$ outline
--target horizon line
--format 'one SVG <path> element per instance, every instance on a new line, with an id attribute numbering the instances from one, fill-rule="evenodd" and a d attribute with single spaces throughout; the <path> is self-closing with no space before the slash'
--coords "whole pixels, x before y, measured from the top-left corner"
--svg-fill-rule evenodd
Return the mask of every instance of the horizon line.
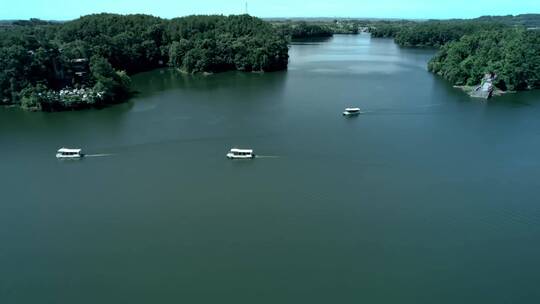
<path id="1" fill-rule="evenodd" d="M 363 17 L 341 16 L 280 16 L 264 17 L 248 14 L 247 15 L 263 19 L 334 19 L 357 20 L 434 20 L 470 20 L 485 17 L 506 17 L 511 16 L 513 17 L 525 15 L 540 15 L 540 13 L 524 13 L 522 14 L 486 15 L 480 15 L 476 17 L 462 18 L 464 17 L 434 18 L 417 18 L 395 17 Z M 37 17 L 32 17 L 25 19 L 0 19 L 0 21 L 24 21 L 34 19 L 45 21 L 72 21 L 82 17 L 91 15 L 108 14 L 127 16 L 132 15 L 146 15 L 166 19 L 171 19 L 192 16 L 232 16 L 245 15 L 247 14 L 195 14 L 181 15 L 169 18 L 163 17 L 148 13 L 130 13 L 122 14 L 124 13 L 101 12 L 99 13 L 84 14 L 72 19 L 44 19 Z"/>

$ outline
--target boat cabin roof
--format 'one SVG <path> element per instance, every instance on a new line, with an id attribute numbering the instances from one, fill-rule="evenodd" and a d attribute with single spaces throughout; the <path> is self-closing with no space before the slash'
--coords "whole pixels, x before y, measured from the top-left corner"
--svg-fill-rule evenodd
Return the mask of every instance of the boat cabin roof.
<path id="1" fill-rule="evenodd" d="M 360 108 L 346 108 L 345 111 L 350 112 L 356 112 L 360 111 Z"/>
<path id="2" fill-rule="evenodd" d="M 81 149 L 72 149 L 66 148 L 62 148 L 58 150 L 58 153 L 80 153 L 81 151 Z"/>
<path id="3" fill-rule="evenodd" d="M 234 148 L 229 151 L 232 153 L 253 153 L 253 150 L 251 149 L 240 149 Z"/>

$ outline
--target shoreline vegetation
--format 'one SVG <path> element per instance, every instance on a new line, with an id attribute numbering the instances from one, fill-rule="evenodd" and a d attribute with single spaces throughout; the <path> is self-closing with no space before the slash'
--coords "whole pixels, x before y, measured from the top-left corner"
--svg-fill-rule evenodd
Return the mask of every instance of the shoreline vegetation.
<path id="1" fill-rule="evenodd" d="M 513 92 L 540 88 L 540 14 L 525 14 L 514 16 L 484 16 L 476 19 L 428 20 L 367 20 L 315 18 L 309 19 L 280 19 L 268 20 L 282 33 L 293 41 L 305 39 L 330 37 L 336 34 L 357 34 L 361 32 L 369 32 L 372 38 L 392 38 L 401 47 L 426 48 L 435 48 L 439 50 L 427 65 L 429 71 L 438 75 L 451 83 L 454 87 L 462 89 L 472 97 L 487 98 Z"/>
<path id="2" fill-rule="evenodd" d="M 334 34 L 332 30 L 328 26 L 313 24 L 309 24 L 305 22 L 300 22 L 298 23 L 282 24 L 275 26 L 276 30 L 277 30 L 285 36 L 292 40 L 300 39 L 313 38 L 317 38 L 332 37 Z"/>
<path id="3" fill-rule="evenodd" d="M 472 97 L 488 98 L 510 92 L 535 89 L 540 89 L 540 23 L 540 13 L 514 16 L 488 16 L 470 20 L 458 20 L 414 22 L 404 21 L 379 23 L 369 28 L 373 38 L 393 38 L 400 47 L 429 47 L 438 48 L 438 53 L 428 62 L 428 70 L 440 76 L 451 83 L 454 87 L 462 89 Z"/>
<path id="4" fill-rule="evenodd" d="M 270 21 L 275 28 L 284 35 L 288 37 L 292 40 L 297 40 L 313 38 L 324 38 L 331 37 L 335 34 L 359 34 L 361 30 L 360 22 L 349 20 L 336 20 L 338 19 L 330 21 L 317 21 L 319 22 L 301 20 L 297 21 L 285 20 Z"/>
<path id="5" fill-rule="evenodd" d="M 163 67 L 172 67 L 182 72 L 207 74 L 235 70 L 250 72 L 260 72 L 286 70 L 288 63 L 288 46 L 291 41 L 313 38 L 326 38 L 338 34 L 356 34 L 369 31 L 372 38 L 393 38 L 400 47 L 422 47 L 437 48 L 438 52 L 428 63 L 427 70 L 444 78 L 453 85 L 477 97 L 487 98 L 507 92 L 540 88 L 540 13 L 514 16 L 488 16 L 467 20 L 427 20 L 423 21 L 397 20 L 311 19 L 278 19 L 265 21 L 248 15 L 215 16 L 192 16 L 170 19 L 164 19 L 148 15 L 121 15 L 104 13 L 85 16 L 69 22 L 52 22 L 36 19 L 0 22 L 0 105 L 16 106 L 33 111 L 57 111 L 99 108 L 125 101 L 130 97 L 130 75 Z M 486 75 L 490 75 L 486 84 Z"/>
<path id="6" fill-rule="evenodd" d="M 508 91 L 520 91 L 540 88 L 540 31 L 527 30 L 523 28 L 509 28 L 496 31 L 481 31 L 463 36 L 458 40 L 450 42 L 441 48 L 428 64 L 428 70 L 441 76 L 454 85 L 484 87 L 484 91 L 489 90 L 490 86 L 484 86 L 487 74 L 492 74 L 490 82 L 493 90 Z M 488 98 L 493 94 L 488 94 Z"/>
<path id="7" fill-rule="evenodd" d="M 168 66 L 190 73 L 214 73 L 235 70 L 250 72 L 286 70 L 288 63 L 288 38 L 261 19 L 247 15 L 221 16 L 192 16 L 170 19 L 164 19 L 147 15 L 95 14 L 64 23 L 38 20 L 18 21 L 0 26 L 0 104 L 17 106 L 30 111 L 56 111 L 98 108 L 125 101 L 130 97 L 130 75 L 140 72 Z"/>

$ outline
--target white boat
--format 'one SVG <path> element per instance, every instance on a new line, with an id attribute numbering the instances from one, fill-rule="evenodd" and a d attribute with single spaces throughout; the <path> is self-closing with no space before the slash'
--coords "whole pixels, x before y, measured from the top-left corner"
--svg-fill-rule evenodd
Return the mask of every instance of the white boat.
<path id="1" fill-rule="evenodd" d="M 83 157 L 85 155 L 84 154 L 80 152 L 83 150 L 79 149 L 76 149 L 62 148 L 58 150 L 56 154 L 56 158 L 61 159 L 78 159 Z"/>
<path id="2" fill-rule="evenodd" d="M 343 115 L 348 116 L 358 115 L 361 114 L 361 109 L 359 108 L 346 108 L 344 112 L 343 111 Z"/>
<path id="3" fill-rule="evenodd" d="M 231 159 L 251 159 L 255 158 L 255 154 L 254 154 L 253 150 L 249 149 L 242 149 L 232 148 L 228 154 L 227 152 L 227 157 Z"/>

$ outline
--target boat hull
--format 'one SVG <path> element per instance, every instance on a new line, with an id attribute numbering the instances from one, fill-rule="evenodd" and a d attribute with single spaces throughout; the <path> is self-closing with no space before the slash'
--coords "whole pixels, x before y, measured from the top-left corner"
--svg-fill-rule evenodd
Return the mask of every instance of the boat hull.
<path id="1" fill-rule="evenodd" d="M 230 159 L 251 159 L 255 158 L 255 156 L 254 154 L 250 155 L 237 155 L 230 153 L 229 153 L 225 156 Z"/>
<path id="2" fill-rule="evenodd" d="M 58 153 L 57 155 L 56 153 L 56 158 L 59 159 L 80 159 L 85 155 L 79 154 L 81 155 L 68 155 L 70 156 L 63 155 Z"/>

